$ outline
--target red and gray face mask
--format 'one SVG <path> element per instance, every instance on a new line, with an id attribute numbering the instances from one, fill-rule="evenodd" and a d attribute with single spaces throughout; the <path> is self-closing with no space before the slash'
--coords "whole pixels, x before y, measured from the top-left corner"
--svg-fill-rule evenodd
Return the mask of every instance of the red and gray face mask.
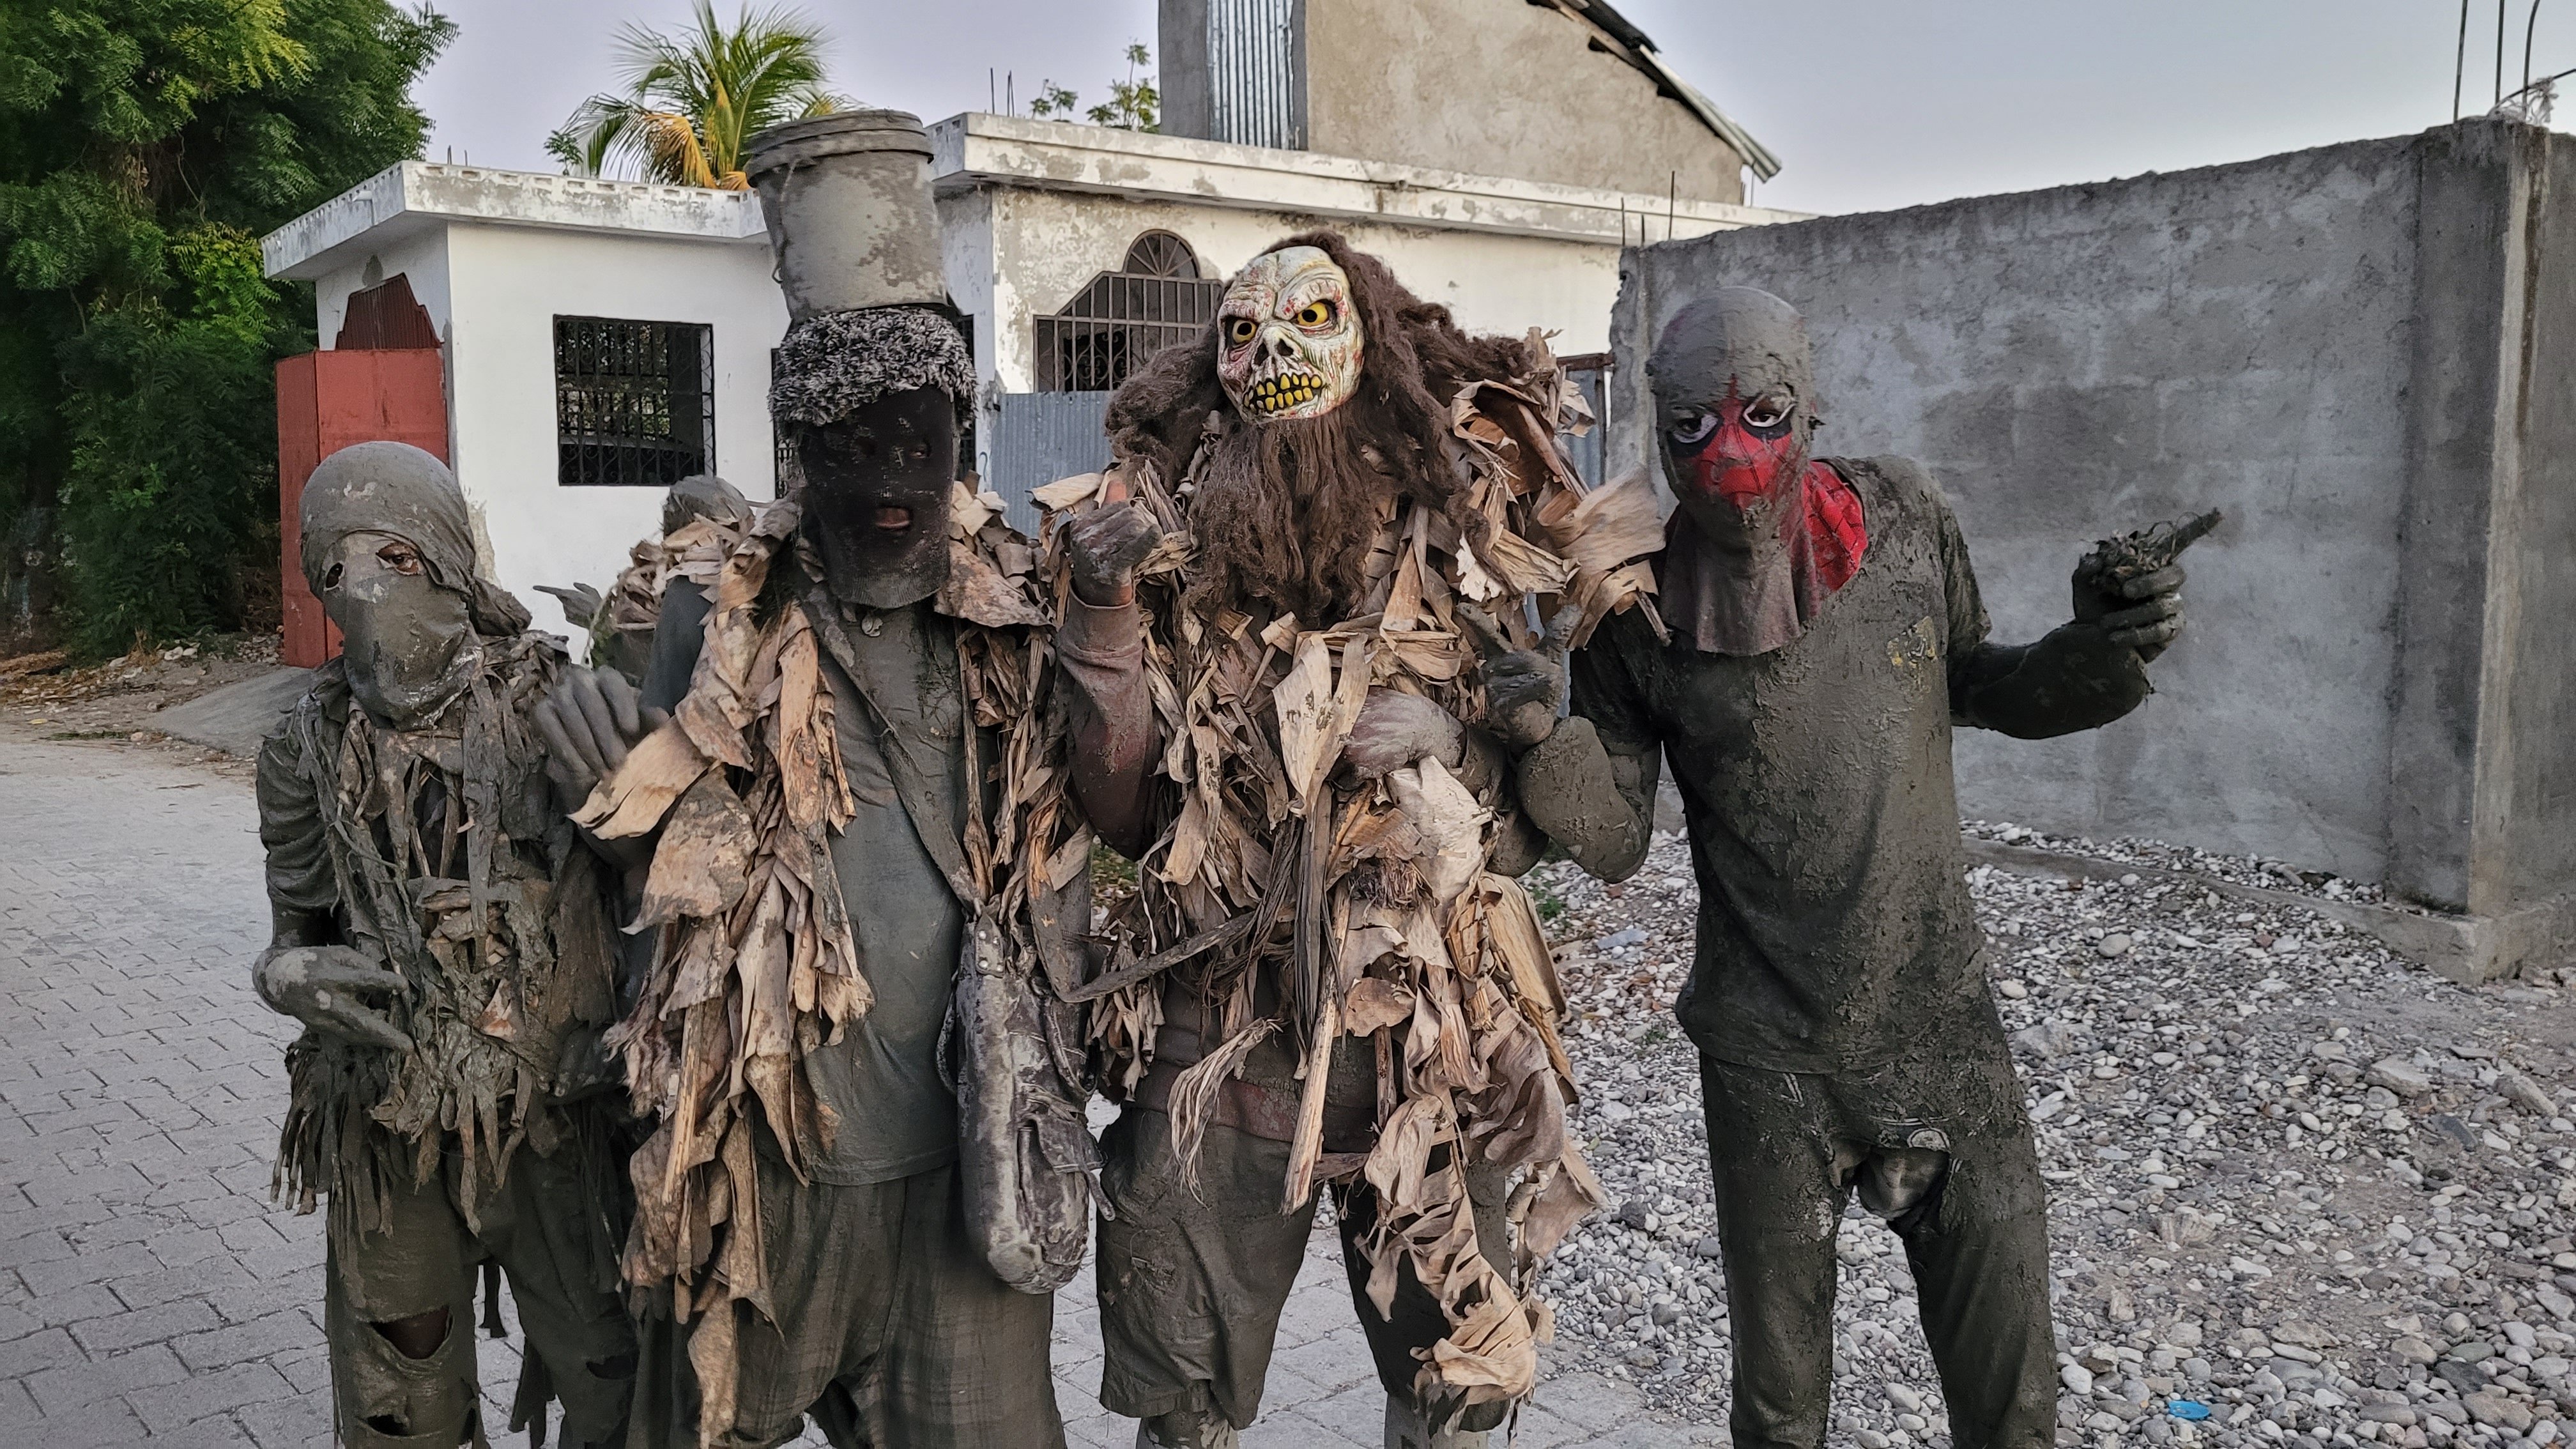
<path id="1" fill-rule="evenodd" d="M 1802 319 L 1786 302 L 1757 289 L 1733 286 L 1691 303 L 1667 325 L 1648 364 L 1666 470 L 1679 497 L 1660 580 L 1664 609 L 1705 652 L 1752 655 L 1770 652 L 1796 639 L 1825 600 L 1856 572 L 1867 541 L 1859 498 L 1837 472 L 1809 455 L 1815 417 L 1812 360 Z"/>

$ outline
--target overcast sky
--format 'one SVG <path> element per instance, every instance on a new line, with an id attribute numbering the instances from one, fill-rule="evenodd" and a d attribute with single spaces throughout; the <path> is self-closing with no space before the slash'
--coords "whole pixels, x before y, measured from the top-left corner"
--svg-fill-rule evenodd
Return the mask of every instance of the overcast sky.
<path id="1" fill-rule="evenodd" d="M 1863 210 L 2237 160 L 2334 141 L 2411 132 L 2450 120 L 2458 0 L 1774 0 L 1617 0 L 1681 71 L 1783 158 L 1786 169 L 1756 197 L 1763 204 L 1818 211 Z M 834 34 L 835 89 L 935 119 L 987 105 L 987 70 L 1014 75 L 1022 103 L 1049 77 L 1100 100 L 1130 38 L 1154 44 L 1155 0 L 823 0 L 806 8 Z M 667 25 L 688 14 L 687 0 L 437 0 L 462 31 L 418 93 L 436 123 L 430 156 L 455 152 L 485 165 L 552 170 L 541 142 L 583 96 L 610 85 L 614 30 L 628 19 Z M 2534 74 L 2576 67 L 2576 0 L 2539 12 Z M 2470 24 L 2468 110 L 2483 110 L 2494 86 L 2496 11 L 2480 0 Z M 2527 0 L 2508 0 L 2508 90 L 2519 84 Z"/>

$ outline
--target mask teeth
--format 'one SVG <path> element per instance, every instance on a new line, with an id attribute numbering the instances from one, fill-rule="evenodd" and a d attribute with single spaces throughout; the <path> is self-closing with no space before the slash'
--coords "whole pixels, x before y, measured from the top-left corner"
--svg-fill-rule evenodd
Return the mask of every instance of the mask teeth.
<path id="1" fill-rule="evenodd" d="M 1247 400 L 1256 410 L 1265 413 L 1277 413 L 1300 407 L 1322 395 L 1326 383 L 1321 376 L 1313 373 L 1293 373 L 1257 380 L 1248 391 Z"/>

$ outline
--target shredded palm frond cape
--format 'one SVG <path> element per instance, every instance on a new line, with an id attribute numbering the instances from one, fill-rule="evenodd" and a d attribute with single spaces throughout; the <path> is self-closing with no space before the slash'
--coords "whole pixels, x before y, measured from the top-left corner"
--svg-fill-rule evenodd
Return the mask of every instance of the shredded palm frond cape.
<path id="1" fill-rule="evenodd" d="M 1462 601 L 1486 606 L 1525 648 L 1536 642 L 1522 605 L 1582 607 L 1578 644 L 1609 612 L 1650 605 L 1651 571 L 1637 560 L 1662 543 L 1656 507 L 1641 479 L 1588 491 L 1554 445 L 1557 432 L 1589 423 L 1580 400 L 1533 332 L 1529 376 L 1479 382 L 1458 392 L 1443 447 L 1490 532 L 1478 545 L 1436 510 L 1391 499 L 1381 517 L 1363 607 L 1348 620 L 1204 618 L 1184 604 L 1191 480 L 1161 480 L 1141 459 L 1116 465 L 1130 493 L 1158 513 L 1167 537 L 1141 569 L 1148 681 L 1165 747 L 1155 767 L 1177 800 L 1140 865 L 1138 891 L 1114 907 L 1104 933 L 1110 973 L 1136 979 L 1094 1003 L 1089 1032 L 1109 1091 L 1131 1091 L 1150 1068 L 1165 986 L 1156 963 L 1172 962 L 1219 1010 L 1220 1037 L 1171 1090 L 1176 1137 L 1192 1152 L 1217 1089 L 1262 1039 L 1281 1031 L 1302 1057 L 1302 1093 L 1282 1210 L 1303 1206 L 1319 1181 L 1366 1181 L 1381 1208 L 1365 1244 L 1375 1307 L 1389 1313 L 1403 1262 L 1444 1306 L 1449 1330 L 1421 1364 L 1417 1386 L 1427 1400 L 1467 1404 L 1526 1396 L 1551 1316 L 1532 1291 L 1536 1264 L 1602 1196 L 1564 1122 L 1575 1088 L 1555 1027 L 1563 1002 L 1539 918 L 1519 883 L 1488 869 L 1508 802 L 1506 785 L 1479 799 L 1435 757 L 1376 781 L 1336 782 L 1340 752 L 1371 687 L 1420 694 L 1472 725 L 1484 717 L 1475 646 L 1455 612 Z M 1378 1064 L 1377 1138 L 1367 1154 L 1324 1153 L 1325 1085 L 1337 1036 L 1372 1041 Z M 1480 1243 L 1463 1170 L 1472 1164 L 1510 1171 L 1514 1245 Z M 1060 595 L 1070 585 L 1061 521 L 1097 505 L 1103 478 L 1090 474 L 1037 490 L 1049 518 L 1050 575 Z M 1276 973 L 1278 1015 L 1256 1017 L 1255 972 Z"/>
<path id="2" fill-rule="evenodd" d="M 854 816 L 834 721 L 859 702 L 838 698 L 806 591 L 822 566 L 799 542 L 800 509 L 792 499 L 765 507 L 746 529 L 707 519 L 691 525 L 674 570 L 707 590 L 711 606 L 690 688 L 668 724 L 644 739 L 574 818 L 605 839 L 659 835 L 634 930 L 659 929 L 657 959 L 638 1005 L 609 1035 L 625 1061 L 635 1109 L 658 1125 L 631 1163 L 638 1208 L 623 1267 L 631 1285 L 669 1285 L 676 1317 L 697 1320 L 688 1351 L 701 1383 L 701 1442 L 716 1443 L 735 1418 L 737 1302 L 771 1315 L 754 1154 L 762 1122 L 801 1181 L 838 1126 L 807 1075 L 806 1062 L 868 1010 L 872 1000 L 828 847 Z M 999 782 L 967 816 L 961 864 L 950 881 L 967 913 L 993 922 L 1005 946 L 1025 967 L 1036 960 L 1040 901 L 1087 863 L 1088 837 L 1065 804 L 1061 772 L 1042 762 L 1057 717 L 1040 708 L 1053 658 L 1029 546 L 1000 521 L 1001 499 L 959 487 L 952 507 L 951 573 L 934 606 L 956 621 L 969 779 Z"/>

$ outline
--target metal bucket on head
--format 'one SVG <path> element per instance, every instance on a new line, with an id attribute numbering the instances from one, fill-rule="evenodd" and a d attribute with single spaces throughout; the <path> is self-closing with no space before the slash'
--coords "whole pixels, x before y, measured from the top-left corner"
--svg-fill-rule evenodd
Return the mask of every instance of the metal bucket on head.
<path id="1" fill-rule="evenodd" d="M 894 110 L 857 109 L 774 126 L 751 138 L 745 168 L 760 197 L 780 283 L 793 321 L 854 308 L 941 303 L 947 298 L 930 177 L 931 146 L 918 116 Z"/>

